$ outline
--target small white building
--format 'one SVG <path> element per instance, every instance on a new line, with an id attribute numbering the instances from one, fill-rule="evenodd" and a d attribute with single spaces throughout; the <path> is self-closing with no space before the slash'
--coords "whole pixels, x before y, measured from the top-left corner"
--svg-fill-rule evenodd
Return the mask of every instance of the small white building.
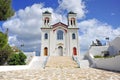
<path id="1" fill-rule="evenodd" d="M 65 24 L 61 22 L 56 23 L 51 25 L 51 23 L 52 17 L 51 19 L 52 14 L 50 12 L 46 11 L 42 14 L 42 19 L 43 23 L 41 29 L 41 35 L 42 33 L 41 42 L 41 56 L 71 56 L 73 55 L 78 56 L 80 52 L 79 45 L 78 29 L 79 29 L 77 25 L 76 14 L 77 13 L 69 12 L 68 15 L 68 24 Z"/>
<path id="2" fill-rule="evenodd" d="M 120 36 L 116 37 L 115 39 L 109 43 L 110 46 L 108 50 L 112 55 L 116 55 L 120 54 Z"/>

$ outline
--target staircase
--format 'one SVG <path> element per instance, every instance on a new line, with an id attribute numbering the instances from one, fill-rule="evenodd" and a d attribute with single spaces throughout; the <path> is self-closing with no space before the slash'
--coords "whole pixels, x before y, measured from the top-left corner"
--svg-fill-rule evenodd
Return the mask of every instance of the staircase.
<path id="1" fill-rule="evenodd" d="M 89 61 L 87 60 L 80 60 L 80 68 L 89 68 Z"/>
<path id="2" fill-rule="evenodd" d="M 50 56 L 46 65 L 46 68 L 77 68 L 78 66 L 76 62 L 72 60 L 72 57 L 64 56 Z"/>
<path id="3" fill-rule="evenodd" d="M 42 68 L 42 64 L 44 59 L 44 57 L 36 56 L 35 57 L 34 56 L 32 60 L 29 64 L 29 69 L 38 69 Z"/>

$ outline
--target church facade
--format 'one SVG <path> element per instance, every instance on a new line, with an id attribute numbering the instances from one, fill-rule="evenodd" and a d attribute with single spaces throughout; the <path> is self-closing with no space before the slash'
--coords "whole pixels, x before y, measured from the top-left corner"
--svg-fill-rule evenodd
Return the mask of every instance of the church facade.
<path id="1" fill-rule="evenodd" d="M 78 56 L 80 52 L 78 51 L 80 51 L 79 46 L 79 39 L 78 30 L 79 28 L 77 26 L 76 13 L 70 12 L 68 14 L 68 24 L 65 24 L 61 22 L 56 23 L 52 25 L 51 26 L 51 22 L 52 18 L 51 19 L 52 14 L 50 12 L 46 11 L 43 13 L 42 14 L 42 19 L 43 23 L 41 29 L 41 56 L 71 56 L 75 55 L 73 56 Z"/>

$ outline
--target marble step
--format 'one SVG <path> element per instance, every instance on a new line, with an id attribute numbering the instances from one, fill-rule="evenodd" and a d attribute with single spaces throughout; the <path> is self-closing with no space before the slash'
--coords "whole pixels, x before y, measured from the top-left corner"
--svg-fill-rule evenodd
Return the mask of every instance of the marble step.
<path id="1" fill-rule="evenodd" d="M 64 56 L 52 56 L 51 58 L 50 56 L 46 65 L 47 69 L 48 67 L 51 68 L 49 67 L 54 68 L 77 68 L 78 66 L 76 62 L 72 60 L 72 57 Z"/>

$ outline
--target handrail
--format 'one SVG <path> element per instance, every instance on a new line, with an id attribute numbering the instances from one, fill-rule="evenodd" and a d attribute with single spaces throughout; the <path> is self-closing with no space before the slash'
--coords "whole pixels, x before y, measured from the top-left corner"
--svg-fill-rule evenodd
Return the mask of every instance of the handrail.
<path id="1" fill-rule="evenodd" d="M 45 56 L 42 64 L 42 68 L 45 69 L 49 56 Z"/>
<path id="2" fill-rule="evenodd" d="M 72 56 L 73 60 L 78 64 L 78 67 L 80 67 L 80 60 L 79 62 L 78 56 Z"/>

